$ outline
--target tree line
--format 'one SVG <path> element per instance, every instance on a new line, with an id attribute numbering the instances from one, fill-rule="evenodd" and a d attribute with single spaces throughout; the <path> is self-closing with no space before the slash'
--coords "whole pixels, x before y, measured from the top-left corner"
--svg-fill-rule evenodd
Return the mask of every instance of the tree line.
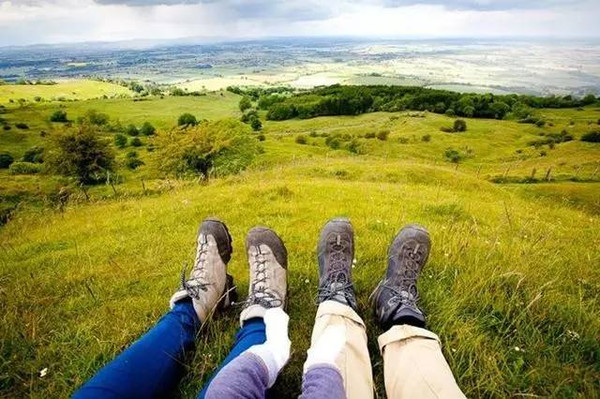
<path id="1" fill-rule="evenodd" d="M 570 95 L 564 96 L 549 96 L 545 97 L 513 94 L 505 95 L 462 93 L 420 87 L 402 86 L 348 86 L 334 85 L 286 96 L 279 93 L 261 95 L 259 101 L 259 107 L 267 110 L 267 120 L 283 120 L 295 118 L 305 119 L 319 116 L 352 115 L 378 111 L 393 112 L 408 110 L 419 111 L 426 111 L 453 116 L 504 119 L 508 117 L 520 120 L 530 118 L 533 109 L 546 108 L 574 108 L 596 103 L 597 98 L 591 94 L 578 98 Z"/>

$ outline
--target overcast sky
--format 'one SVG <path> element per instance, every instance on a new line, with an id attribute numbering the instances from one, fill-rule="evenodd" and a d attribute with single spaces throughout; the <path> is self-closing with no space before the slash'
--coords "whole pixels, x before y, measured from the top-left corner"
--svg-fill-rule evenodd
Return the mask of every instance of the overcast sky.
<path id="1" fill-rule="evenodd" d="M 34 0 L 0 0 L 0 46 L 25 44 L 94 41 L 111 41 L 135 39 L 165 39 L 196 37 L 226 39 L 257 38 L 277 36 L 314 36 L 341 35 L 398 37 L 402 38 L 457 37 L 600 37 L 600 0 L 306 0 Z"/>

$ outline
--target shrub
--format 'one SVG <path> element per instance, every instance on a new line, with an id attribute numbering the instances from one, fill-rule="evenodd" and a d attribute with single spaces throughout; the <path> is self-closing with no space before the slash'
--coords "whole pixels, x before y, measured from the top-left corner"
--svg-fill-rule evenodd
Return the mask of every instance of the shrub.
<path id="1" fill-rule="evenodd" d="M 373 139 L 377 137 L 375 136 L 377 136 L 375 132 L 369 132 L 367 133 L 366 133 L 364 137 L 367 139 Z"/>
<path id="2" fill-rule="evenodd" d="M 365 153 L 364 152 L 363 146 L 360 141 L 356 139 L 352 139 L 347 146 L 347 150 L 352 153 L 359 154 Z"/>
<path id="3" fill-rule="evenodd" d="M 136 158 L 138 155 L 137 151 L 133 150 L 131 151 L 129 151 L 126 155 L 127 158 Z"/>
<path id="4" fill-rule="evenodd" d="M 262 129 L 262 125 L 261 121 L 257 118 L 254 119 L 253 118 L 250 124 L 250 125 L 253 131 L 258 131 Z"/>
<path id="5" fill-rule="evenodd" d="M 309 136 L 313 138 L 318 137 L 318 136 L 317 132 L 313 130 L 313 132 L 312 130 L 309 134 Z"/>
<path id="6" fill-rule="evenodd" d="M 467 129 L 467 125 L 465 121 L 461 119 L 458 119 L 454 121 L 453 127 L 453 131 L 456 132 L 465 132 Z"/>
<path id="7" fill-rule="evenodd" d="M 132 158 L 128 158 L 125 163 L 126 167 L 131 170 L 134 170 L 141 166 L 145 165 L 145 163 L 141 160 L 136 157 L 130 157 Z"/>
<path id="8" fill-rule="evenodd" d="M 134 147 L 141 147 L 143 144 L 139 137 L 133 137 L 130 142 L 130 145 Z"/>
<path id="9" fill-rule="evenodd" d="M 51 114 L 49 119 L 51 122 L 55 122 L 62 123 L 68 122 L 67 114 L 66 111 L 62 110 L 57 110 Z"/>
<path id="10" fill-rule="evenodd" d="M 198 122 L 195 116 L 189 113 L 185 113 L 181 115 L 180 115 L 178 119 L 178 126 L 187 127 L 191 126 L 195 126 L 199 123 Z"/>
<path id="11" fill-rule="evenodd" d="M 263 134 L 259 134 L 257 137 L 260 142 L 261 140 L 261 142 L 266 140 L 266 136 Z"/>
<path id="12" fill-rule="evenodd" d="M 423 142 L 430 142 L 431 140 L 431 135 L 429 134 L 425 134 L 427 135 L 423 135 L 421 139 L 422 139 Z"/>
<path id="13" fill-rule="evenodd" d="M 252 107 L 252 103 L 249 97 L 245 96 L 241 98 L 239 102 L 239 107 L 240 111 L 244 112 L 246 110 Z"/>
<path id="14" fill-rule="evenodd" d="M 593 131 L 586 133 L 581 137 L 581 141 L 587 142 L 598 143 L 600 142 L 600 131 Z"/>
<path id="15" fill-rule="evenodd" d="M 35 146 L 31 148 L 27 150 L 26 150 L 22 158 L 22 161 L 28 163 L 43 163 L 43 157 L 44 147 Z"/>
<path id="16" fill-rule="evenodd" d="M 543 157 L 547 156 L 547 152 L 545 150 L 541 150 L 543 151 L 540 151 L 540 156 Z"/>
<path id="17" fill-rule="evenodd" d="M 444 126 L 440 127 L 440 129 L 442 132 L 450 133 L 454 132 L 453 128 Z"/>
<path id="18" fill-rule="evenodd" d="M 146 146 L 146 150 L 149 152 L 153 152 L 155 150 L 155 146 L 153 144 L 149 144 Z"/>
<path id="19" fill-rule="evenodd" d="M 125 130 L 125 133 L 129 135 L 130 136 L 138 136 L 139 132 L 139 131 L 135 125 L 133 124 L 129 124 Z"/>
<path id="20" fill-rule="evenodd" d="M 408 144 L 409 142 L 409 138 L 405 137 L 400 137 L 398 140 L 400 144 Z"/>
<path id="21" fill-rule="evenodd" d="M 326 140 L 326 145 L 327 145 L 332 149 L 339 149 L 341 146 L 341 142 L 339 138 L 335 136 L 328 136 Z"/>
<path id="22" fill-rule="evenodd" d="M 464 155 L 462 154 L 458 151 L 454 149 L 450 148 L 447 148 L 445 152 L 445 156 L 450 162 L 454 163 L 458 163 L 462 160 L 464 159 Z"/>
<path id="23" fill-rule="evenodd" d="M 125 148 L 127 144 L 127 140 L 128 141 L 126 136 L 122 134 L 116 134 L 114 138 L 114 141 L 115 145 L 119 148 Z"/>
<path id="24" fill-rule="evenodd" d="M 15 162 L 10 165 L 9 170 L 11 174 L 23 174 L 27 175 L 40 173 L 43 169 L 43 166 L 38 163 L 22 162 Z"/>
<path id="25" fill-rule="evenodd" d="M 86 112 L 84 119 L 88 122 L 93 125 L 100 126 L 106 125 L 110 119 L 108 115 L 103 113 L 100 113 L 93 109 L 91 109 Z"/>
<path id="26" fill-rule="evenodd" d="M 213 122 L 207 122 L 184 131 L 177 129 L 158 134 L 157 143 L 157 159 L 159 169 L 166 173 L 182 177 L 199 175 L 207 178 L 211 170 L 218 175 L 237 173 L 247 167 L 252 162 L 260 147 L 250 131 L 249 127 L 234 119 L 226 119 Z"/>
<path id="27" fill-rule="evenodd" d="M 84 124 L 77 127 L 55 135 L 51 136 L 50 147 L 46 153 L 46 161 L 51 170 L 63 175 L 76 177 L 80 183 L 88 184 L 103 180 L 107 171 L 112 171 L 114 167 L 114 155 L 107 142 L 100 139 L 97 130 L 91 125 Z"/>
<path id="28" fill-rule="evenodd" d="M 388 138 L 390 132 L 388 131 L 390 130 L 382 130 L 377 133 L 377 139 L 382 141 L 386 141 Z"/>
<path id="29" fill-rule="evenodd" d="M 295 142 L 298 144 L 304 145 L 307 144 L 308 141 L 306 136 L 304 135 L 298 135 L 297 137 L 296 135 Z"/>
<path id="30" fill-rule="evenodd" d="M 250 123 L 252 120 L 260 118 L 259 117 L 258 112 L 254 109 L 250 109 L 242 115 L 241 120 L 242 122 L 246 123 Z"/>
<path id="31" fill-rule="evenodd" d="M 456 114 L 454 110 L 455 109 L 450 108 L 445 111 L 445 115 L 449 117 L 453 117 L 457 115 Z"/>
<path id="32" fill-rule="evenodd" d="M 155 134 L 156 133 L 156 129 L 155 128 L 152 124 L 148 122 L 144 122 L 144 123 L 139 131 L 142 135 L 147 136 L 151 136 Z"/>
<path id="33" fill-rule="evenodd" d="M 540 128 L 544 127 L 546 123 L 546 121 L 542 119 L 538 119 L 535 123 L 536 126 Z"/>
<path id="34" fill-rule="evenodd" d="M 19 129 L 25 130 L 29 129 L 29 127 L 26 123 L 22 123 L 21 121 L 21 123 L 17 123 L 16 122 L 15 127 Z"/>
<path id="35" fill-rule="evenodd" d="M 7 124 L 6 123 L 3 127 L 4 130 L 7 131 L 11 130 L 11 126 Z"/>
<path id="36" fill-rule="evenodd" d="M 14 160 L 13 156 L 8 153 L 4 152 L 0 152 L 0 169 L 6 169 L 10 167 L 10 166 L 14 161 Z"/>

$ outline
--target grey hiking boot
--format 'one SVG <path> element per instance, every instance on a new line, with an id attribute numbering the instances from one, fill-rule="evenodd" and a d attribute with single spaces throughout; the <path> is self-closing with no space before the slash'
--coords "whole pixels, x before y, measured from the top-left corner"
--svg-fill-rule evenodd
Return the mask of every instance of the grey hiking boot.
<path id="1" fill-rule="evenodd" d="M 425 327 L 425 317 L 422 311 L 418 308 L 417 304 L 419 297 L 416 284 L 418 277 L 428 258 L 431 244 L 428 232 L 424 227 L 417 225 L 408 225 L 400 230 L 389 247 L 388 254 L 388 267 L 384 277 L 371 296 L 372 303 L 378 321 L 381 327 L 387 330 L 393 325 L 400 324 L 407 324 L 419 327 Z"/>
<path id="2" fill-rule="evenodd" d="M 265 227 L 255 227 L 247 234 L 246 243 L 250 272 L 249 293 L 240 316 L 240 324 L 249 319 L 263 316 L 268 308 L 285 307 L 287 292 L 287 251 L 282 239 L 272 230 Z"/>
<path id="3" fill-rule="evenodd" d="M 237 295 L 232 276 L 227 274 L 227 264 L 230 259 L 232 251 L 232 240 L 228 230 L 224 223 L 216 219 L 210 218 L 202 222 L 198 231 L 196 256 L 189 278 L 185 280 L 185 269 L 182 273 L 180 289 L 170 299 L 171 309 L 177 301 L 190 297 L 200 322 L 205 322 L 213 310 L 218 307 L 222 309 L 228 306 L 237 299 Z"/>
<path id="4" fill-rule="evenodd" d="M 319 277 L 318 304 L 328 300 L 333 300 L 349 306 L 356 310 L 357 306 L 352 280 L 351 271 L 354 255 L 354 235 L 353 228 L 349 220 L 344 218 L 339 218 L 328 221 L 321 231 L 317 250 L 319 266 Z"/>

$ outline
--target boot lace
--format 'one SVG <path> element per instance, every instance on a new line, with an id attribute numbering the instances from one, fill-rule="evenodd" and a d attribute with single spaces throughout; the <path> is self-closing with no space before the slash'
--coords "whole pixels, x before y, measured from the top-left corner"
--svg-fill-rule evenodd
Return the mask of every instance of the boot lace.
<path id="1" fill-rule="evenodd" d="M 352 292 L 353 285 L 348 274 L 349 266 L 353 260 L 348 259 L 348 252 L 349 244 L 347 240 L 342 240 L 340 235 L 337 235 L 336 240 L 329 241 L 329 260 L 330 270 L 326 277 L 325 284 L 318 288 L 318 298 L 319 302 L 332 299 L 341 294 L 348 302 L 353 301 Z"/>
<path id="2" fill-rule="evenodd" d="M 420 297 L 417 288 L 416 283 L 418 276 L 420 266 L 424 253 L 419 244 L 414 247 L 406 245 L 402 248 L 399 257 L 403 263 L 397 281 L 391 281 L 387 279 L 382 283 L 381 288 L 390 290 L 393 294 L 389 300 L 389 304 L 394 306 L 400 303 L 410 307 L 416 307 Z"/>
<path id="3" fill-rule="evenodd" d="M 253 256 L 253 262 L 255 271 L 252 279 L 250 293 L 248 297 L 244 303 L 244 307 L 247 307 L 251 305 L 259 305 L 265 308 L 272 308 L 282 306 L 283 302 L 280 298 L 268 289 L 268 285 L 267 266 L 266 267 L 267 260 L 264 255 L 260 252 L 260 248 L 257 247 L 257 252 Z"/>
<path id="4" fill-rule="evenodd" d="M 184 266 L 181 275 L 181 288 L 186 290 L 190 297 L 198 300 L 200 298 L 201 292 L 206 292 L 211 283 L 207 281 L 207 270 L 206 270 L 209 245 L 206 236 L 202 235 L 199 240 L 195 261 L 192 270 L 190 278 L 186 280 L 186 266 Z"/>

